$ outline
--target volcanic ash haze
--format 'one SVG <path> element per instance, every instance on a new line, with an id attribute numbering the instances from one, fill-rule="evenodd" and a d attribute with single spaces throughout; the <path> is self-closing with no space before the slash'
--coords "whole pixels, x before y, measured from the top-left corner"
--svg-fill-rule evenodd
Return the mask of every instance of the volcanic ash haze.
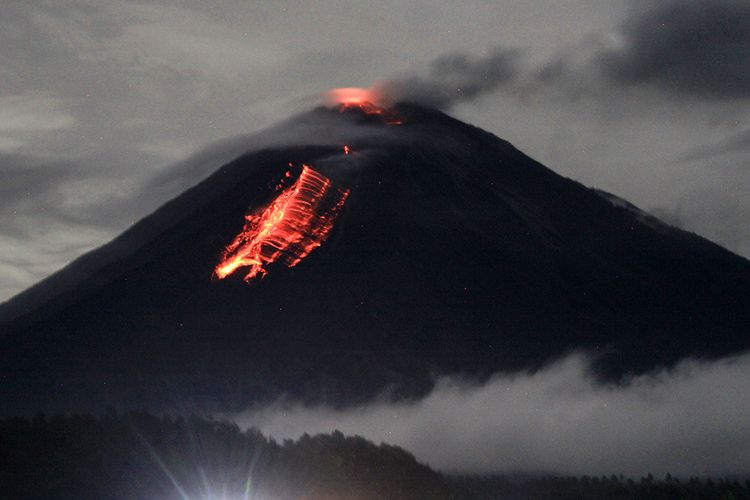
<path id="1" fill-rule="evenodd" d="M 574 350 L 592 352 L 597 375 L 616 381 L 690 357 L 716 357 L 746 349 L 750 343 L 750 263 L 704 239 L 669 226 L 613 196 L 561 177 L 495 136 L 430 109 L 405 103 L 386 109 L 362 100 L 304 113 L 247 144 L 248 151 L 164 205 L 113 241 L 0 306 L 0 391 L 4 413 L 78 411 L 103 407 L 232 411 L 281 397 L 340 406 L 359 404 L 385 392 L 394 399 L 425 395 L 440 375 L 460 375 L 483 380 L 495 373 L 537 368 Z M 326 222 L 313 227 L 290 222 L 286 211 L 267 228 L 271 238 L 254 239 L 264 212 L 304 175 L 303 164 L 329 182 L 334 193 L 349 193 L 343 203 L 331 199 L 315 215 Z M 241 247 L 240 271 L 211 279 L 222 259 L 231 255 Z M 312 195 L 293 199 L 311 205 L 318 203 Z"/>

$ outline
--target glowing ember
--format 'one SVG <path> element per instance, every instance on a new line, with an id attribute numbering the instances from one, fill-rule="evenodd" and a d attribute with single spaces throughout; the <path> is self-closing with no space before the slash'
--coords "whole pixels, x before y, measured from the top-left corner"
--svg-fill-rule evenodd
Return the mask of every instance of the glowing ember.
<path id="1" fill-rule="evenodd" d="M 223 279 L 242 266 L 250 268 L 243 279 L 247 282 L 259 275 L 263 277 L 268 273 L 263 266 L 278 261 L 290 267 L 294 266 L 326 240 L 340 211 L 348 197 L 349 191 L 335 188 L 327 177 L 315 171 L 307 165 L 303 165 L 302 172 L 293 184 L 285 189 L 268 205 L 255 213 L 246 215 L 243 229 L 225 250 L 221 259 L 213 272 L 218 279 Z M 287 171 L 286 178 L 292 175 Z"/>
<path id="2" fill-rule="evenodd" d="M 372 89 L 368 89 L 353 87 L 339 88 L 333 89 L 328 92 L 327 98 L 329 106 L 338 106 L 339 111 L 343 112 L 347 110 L 357 109 L 368 115 L 380 115 L 387 125 L 398 125 L 403 123 L 402 121 L 393 110 L 384 108 L 382 103 L 383 99 L 379 92 Z"/>
<path id="3" fill-rule="evenodd" d="M 328 99 L 329 105 L 339 105 L 357 107 L 364 105 L 368 105 L 377 108 L 374 103 L 379 103 L 380 99 L 374 91 L 368 89 L 353 87 L 341 88 L 331 89 L 328 93 Z"/>

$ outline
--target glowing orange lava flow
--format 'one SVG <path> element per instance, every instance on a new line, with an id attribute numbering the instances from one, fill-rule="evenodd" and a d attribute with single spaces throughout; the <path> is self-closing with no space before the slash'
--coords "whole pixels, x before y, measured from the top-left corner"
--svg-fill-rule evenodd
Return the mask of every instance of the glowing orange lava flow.
<path id="1" fill-rule="evenodd" d="M 381 104 L 382 98 L 381 94 L 375 90 L 353 87 L 347 88 L 338 88 L 329 90 L 327 98 L 330 106 L 338 106 L 339 111 L 343 112 L 347 110 L 356 109 L 368 115 L 376 115 L 381 116 L 384 122 L 389 125 L 401 125 L 403 122 L 393 110 L 384 108 Z"/>
<path id="2" fill-rule="evenodd" d="M 289 267 L 293 267 L 327 239 L 336 219 L 348 196 L 350 190 L 343 190 L 333 187 L 329 179 L 304 164 L 301 174 L 293 184 L 284 190 L 268 205 L 260 211 L 245 216 L 245 223 L 243 229 L 225 250 L 221 259 L 214 271 L 214 275 L 221 280 L 239 268 L 249 266 L 249 270 L 243 279 L 248 282 L 257 276 L 265 276 L 267 272 L 264 266 L 277 261 L 282 262 Z"/>
<path id="3" fill-rule="evenodd" d="M 380 108 L 373 103 L 378 103 L 380 100 L 378 95 L 373 90 L 355 87 L 349 87 L 347 88 L 337 88 L 329 90 L 327 95 L 329 105 L 338 105 L 355 107 L 359 107 L 366 104 L 375 110 Z"/>

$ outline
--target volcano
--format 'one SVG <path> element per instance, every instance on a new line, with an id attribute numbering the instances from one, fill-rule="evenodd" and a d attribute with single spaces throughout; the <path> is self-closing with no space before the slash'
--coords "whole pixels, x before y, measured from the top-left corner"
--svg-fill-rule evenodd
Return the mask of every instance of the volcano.
<path id="1" fill-rule="evenodd" d="M 460 375 L 482 381 L 493 373 L 532 370 L 575 350 L 591 353 L 595 375 L 606 381 L 626 381 L 629 376 L 672 364 L 685 357 L 712 358 L 750 348 L 750 262 L 698 236 L 669 226 L 618 197 L 563 178 L 495 136 L 434 110 L 400 103 L 383 113 L 368 106 L 321 107 L 288 121 L 285 143 L 252 149 L 169 202 L 113 240 L 0 306 L 0 398 L 4 414 L 114 407 L 122 408 L 234 410 L 282 397 L 340 405 L 357 404 L 386 392 L 390 398 L 415 398 L 429 391 L 438 375 Z M 299 124 L 305 124 L 306 133 L 291 141 Z"/>

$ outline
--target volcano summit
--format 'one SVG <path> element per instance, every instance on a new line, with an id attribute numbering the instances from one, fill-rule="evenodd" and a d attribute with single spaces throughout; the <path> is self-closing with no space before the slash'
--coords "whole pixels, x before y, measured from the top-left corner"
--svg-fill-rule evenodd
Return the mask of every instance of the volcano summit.
<path id="1" fill-rule="evenodd" d="M 611 381 L 671 364 L 685 357 L 716 357 L 750 348 L 750 262 L 698 236 L 671 227 L 617 197 L 561 177 L 497 137 L 431 109 L 401 103 L 381 113 L 360 105 L 315 109 L 274 130 L 288 138 L 305 129 L 296 144 L 286 140 L 250 150 L 172 200 L 112 241 L 0 306 L 0 393 L 4 413 L 68 411 L 103 407 L 165 409 L 238 409 L 282 396 L 341 405 L 356 404 L 386 391 L 394 398 L 415 397 L 429 391 L 437 374 L 460 374 L 482 379 L 493 373 L 532 369 L 577 349 L 593 354 L 597 376 Z M 216 266 L 223 260 L 241 271 Z"/>

